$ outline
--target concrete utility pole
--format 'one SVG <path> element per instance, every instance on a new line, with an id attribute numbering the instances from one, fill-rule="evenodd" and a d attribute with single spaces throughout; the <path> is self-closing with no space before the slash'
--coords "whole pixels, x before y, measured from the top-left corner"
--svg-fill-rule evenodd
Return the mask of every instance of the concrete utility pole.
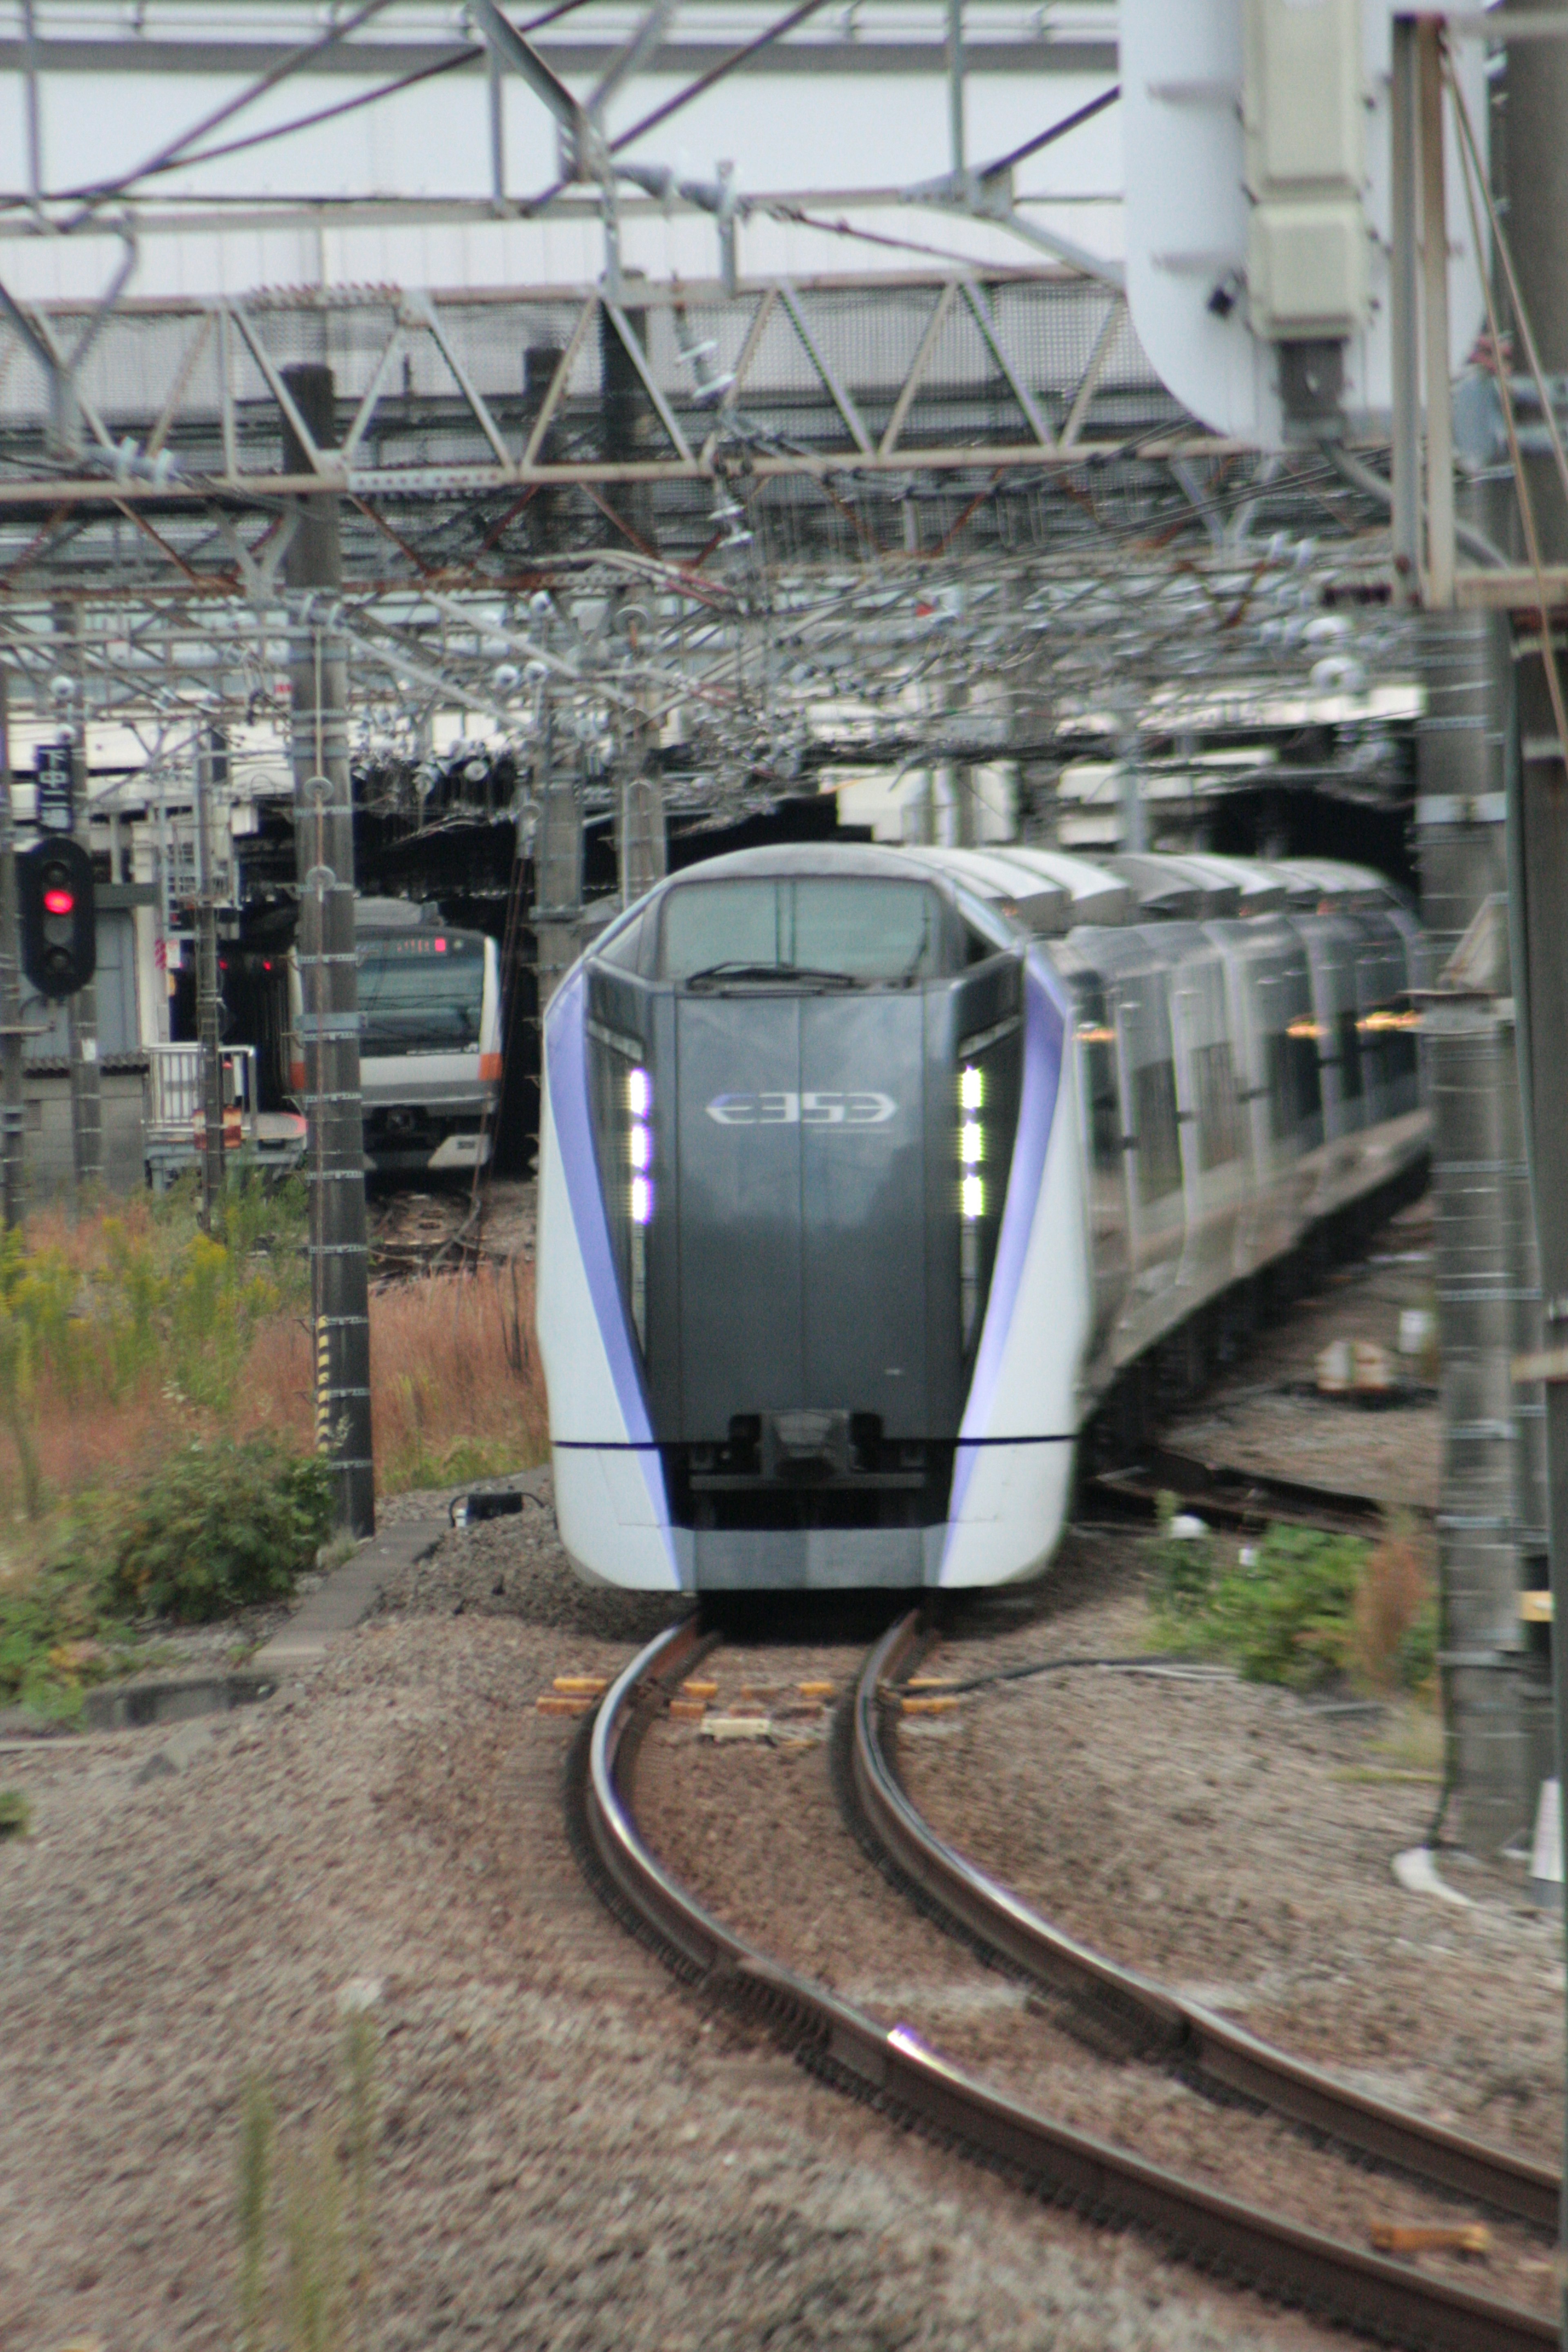
<path id="1" fill-rule="evenodd" d="M 583 847 L 581 795 L 575 767 L 562 764 L 548 713 L 542 722 L 539 759 L 542 774 L 537 793 L 540 813 L 535 845 L 535 892 L 532 922 L 535 938 L 538 1013 L 542 1018 L 561 980 L 577 956 L 582 907 Z"/>
<path id="2" fill-rule="evenodd" d="M 5 671 L 0 668 L 0 1203 L 7 1230 L 20 1223 L 23 1212 L 25 1114 L 18 893 L 13 807 L 13 780 L 8 719 L 8 683 Z"/>
<path id="3" fill-rule="evenodd" d="M 295 779 L 294 817 L 300 898 L 297 950 L 302 992 L 301 1037 L 306 1076 L 317 1442 L 337 1468 L 337 1524 L 359 1536 L 374 1531 L 374 1491 L 371 1416 L 368 1276 L 359 1035 L 352 787 L 347 744 L 347 665 L 334 614 L 342 576 L 338 499 L 309 498 L 284 563 L 291 609 L 292 751 Z M 331 368 L 312 362 L 283 370 L 283 380 L 318 448 L 335 445 L 335 390 Z M 282 462 L 286 473 L 310 472 L 310 457 L 284 415 Z"/>
<path id="4" fill-rule="evenodd" d="M 100 1184 L 103 1177 L 102 1118 L 96 982 L 91 981 L 67 999 L 74 1179 L 78 1187 Z M 73 643 L 76 721 L 72 750 L 73 836 L 90 856 L 91 843 L 88 794 L 86 714 L 79 656 L 76 647 L 77 618 L 73 608 L 64 620 Z"/>
<path id="5" fill-rule="evenodd" d="M 1540 1401 L 1510 1381 L 1514 1357 L 1539 1347 L 1539 1287 L 1521 1133 L 1522 1108 L 1515 1043 L 1515 992 L 1500 899 L 1506 887 L 1504 758 L 1512 684 L 1509 628 L 1504 616 L 1455 611 L 1424 614 L 1416 620 L 1426 706 L 1417 726 L 1417 831 L 1424 909 L 1436 989 L 1422 1008 L 1433 1117 L 1435 1265 L 1441 1347 L 1444 1440 L 1437 1531 L 1444 1620 L 1443 1682 L 1461 1838 L 1478 1853 L 1497 1853 L 1531 1820 L 1541 1779 L 1551 1771 L 1546 1678 L 1519 1617 L 1519 1590 L 1544 1582 Z M 1465 492 L 1466 517 L 1495 537 L 1507 524 L 1487 489 Z"/>
<path id="6" fill-rule="evenodd" d="M 1557 615 L 1519 614 L 1514 639 L 1519 758 L 1517 773 L 1510 776 L 1514 983 L 1524 1013 L 1521 1041 L 1547 1351 L 1568 1349 L 1568 1093 L 1561 1076 L 1568 1024 L 1568 759 L 1556 725 L 1543 651 L 1543 629 L 1563 661 Z M 1568 216 L 1568 43 L 1551 37 L 1509 46 L 1507 83 L 1509 208 L 1506 224 L 1522 303 L 1550 390 L 1568 373 L 1568 247 L 1562 225 Z M 1548 1535 L 1553 1601 L 1552 1679 L 1560 1801 L 1568 1786 L 1568 1378 L 1544 1381 Z M 1550 456 L 1522 460 L 1544 564 L 1568 558 L 1568 509 Z M 1561 2273 L 1563 2327 L 1568 2343 L 1568 2274 Z M 1520 0 L 1521 14 L 1547 15 L 1547 0 Z M 1522 337 L 1516 333 L 1511 370 L 1521 373 Z M 1568 2177 L 1566 2173 L 1562 2233 L 1568 2244 Z"/>
<path id="7" fill-rule="evenodd" d="M 217 922 L 213 868 L 211 826 L 218 740 L 212 730 L 202 729 L 195 766 L 197 876 L 197 999 L 202 1118 L 202 1223 L 210 1234 L 222 1222 L 221 1207 L 226 1181 Z"/>

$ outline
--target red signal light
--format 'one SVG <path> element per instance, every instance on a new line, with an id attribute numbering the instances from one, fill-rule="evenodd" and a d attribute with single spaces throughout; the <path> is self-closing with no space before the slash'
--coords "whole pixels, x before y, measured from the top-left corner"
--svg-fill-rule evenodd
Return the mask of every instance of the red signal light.
<path id="1" fill-rule="evenodd" d="M 435 951 L 438 953 L 446 953 L 447 943 L 444 937 L 437 937 L 434 941 Z"/>
<path id="2" fill-rule="evenodd" d="M 75 895 L 68 887 L 55 887 L 46 889 L 43 902 L 46 912 L 51 916 L 61 917 L 71 915 L 75 908 Z"/>

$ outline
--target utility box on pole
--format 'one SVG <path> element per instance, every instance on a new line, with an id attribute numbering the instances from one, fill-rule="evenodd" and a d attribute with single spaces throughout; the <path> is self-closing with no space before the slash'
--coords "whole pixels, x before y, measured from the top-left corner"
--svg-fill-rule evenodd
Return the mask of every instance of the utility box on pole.
<path id="1" fill-rule="evenodd" d="M 1343 346 L 1366 322 L 1369 289 L 1368 233 L 1362 198 L 1365 175 L 1365 104 L 1359 0 L 1245 0 L 1242 108 L 1247 190 L 1253 202 L 1247 230 L 1247 291 L 1251 332 L 1279 347 L 1279 388 L 1287 427 L 1316 429 L 1338 415 L 1343 385 Z"/>

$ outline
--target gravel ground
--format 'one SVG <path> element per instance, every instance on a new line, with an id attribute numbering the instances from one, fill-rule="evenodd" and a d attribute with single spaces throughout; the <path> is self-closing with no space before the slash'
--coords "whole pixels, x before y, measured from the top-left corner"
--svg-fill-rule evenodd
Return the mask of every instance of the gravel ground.
<path id="1" fill-rule="evenodd" d="M 1411 1732 L 1397 1714 L 1345 1716 L 1272 1687 L 1226 1681 L 1202 1683 L 1087 1670 L 1000 1684 L 968 1699 L 940 1738 L 901 1739 L 900 1762 L 915 1801 L 946 1836 L 1084 1940 L 1237 2016 L 1252 2031 L 1339 2069 L 1372 2090 L 1535 2155 L 1554 2158 L 1560 2147 L 1563 1978 L 1560 1926 L 1529 1901 L 1521 1878 L 1450 1851 L 1442 1866 L 1466 1908 L 1405 1892 L 1392 1877 L 1393 1857 L 1423 1843 L 1436 1805 L 1436 1780 L 1411 1765 Z M 966 1677 L 1055 1655 L 1125 1656 L 1146 1638 L 1142 1567 L 1124 1543 L 1082 1535 L 1071 1540 L 1049 1612 L 1034 1624 L 992 1634 L 976 1622 L 938 1652 L 929 1669 Z"/>
<path id="2" fill-rule="evenodd" d="M 1434 1307 L 1433 1206 L 1425 1197 L 1384 1226 L 1367 1260 L 1334 1270 L 1320 1297 L 1301 1302 L 1283 1325 L 1256 1336 L 1232 1377 L 1215 1383 L 1194 1409 L 1167 1425 L 1163 1442 L 1177 1449 L 1259 1472 L 1368 1494 L 1381 1500 L 1430 1511 L 1436 1507 L 1441 1467 L 1442 1423 L 1435 1389 L 1416 1402 L 1376 1404 L 1302 1395 L 1314 1379 L 1318 1353 L 1332 1339 L 1373 1340 L 1394 1353 L 1402 1307 Z M 1414 1370 L 1394 1355 L 1394 1370 L 1418 1386 Z"/>
<path id="3" fill-rule="evenodd" d="M 233 2165 L 247 2074 L 270 2082 L 287 2147 L 331 2121 L 342 1989 L 372 1979 L 380 2043 L 373 2344 L 382 2352 L 457 2343 L 523 2347 L 1048 2347 L 1054 2352 L 1306 2352 L 1323 2334 L 1047 2210 L 817 2085 L 756 2032 L 705 2012 L 586 1893 L 565 1843 L 559 1781 L 572 1727 L 531 1705 L 558 1672 L 612 1673 L 669 1617 L 669 1604 L 580 1585 L 565 1566 L 546 1507 L 452 1534 L 316 1675 L 258 1710 L 181 1729 L 43 1742 L 0 1761 L 0 1780 L 29 1795 L 35 1834 L 0 1850 L 0 2349 L 97 2342 L 104 2352 L 171 2352 L 234 2336 Z M 1397 1889 L 1390 1858 L 1420 1838 L 1436 1796 L 1389 1725 L 1321 1715 L 1277 1692 L 1076 1673 L 993 1688 L 900 1743 L 915 1797 L 949 1835 L 1081 1935 L 1233 2010 L 1252 2027 L 1492 2137 L 1553 2153 L 1562 2047 L 1562 1939 L 1500 1874 L 1451 1867 L 1476 1903 L 1462 1912 Z M 833 1816 L 824 1752 L 805 1723 L 789 1748 L 709 1749 L 668 1726 L 644 1749 L 644 1804 L 671 1854 L 727 1908 L 870 2006 L 1040 2091 L 1218 2165 L 1163 2077 L 1096 2066 L 873 1880 Z M 1208 1453 L 1430 1502 L 1436 1452 L 1431 1409 L 1362 1414 L 1281 1393 L 1328 1336 L 1384 1337 L 1424 1270 L 1373 1266 L 1277 1339 L 1171 1440 Z M 1082 1533 L 1039 1593 L 974 1605 L 951 1627 L 942 1664 L 966 1672 L 1055 1654 L 1136 1649 L 1143 1625 L 1137 1541 Z M 1235 2187 L 1289 2159 L 1271 2126 L 1251 2121 Z M 819 1623 L 764 1656 L 774 1681 L 824 1658 Z M 1512 2241 L 1476 2283 L 1537 2299 Z M 1367 2216 L 1426 2210 L 1419 2196 L 1362 2178 Z M 859 1625 L 828 1663 L 842 1682 L 861 1655 Z M 398 1498 L 387 1519 L 444 1508 L 446 1495 Z"/>
<path id="4" fill-rule="evenodd" d="M 1111 2239 L 1031 2202 L 818 2086 L 766 2041 L 709 2015 L 602 1912 L 581 1881 L 563 1832 L 559 1782 L 571 1725 L 536 1715 L 531 1701 L 558 1671 L 611 1671 L 668 1616 L 666 1607 L 576 1585 L 541 1513 L 458 1532 L 313 1678 L 261 1708 L 194 1727 L 41 1744 L 5 1771 L 31 1799 L 35 1834 L 0 1846 L 0 2347 L 32 2352 L 86 2337 L 110 2352 L 166 2352 L 229 2340 L 236 2314 L 233 2168 L 247 2075 L 270 2082 L 286 2146 L 300 2147 L 332 2121 L 339 1996 L 353 1981 L 377 1980 L 380 2098 L 372 2343 L 382 2352 L 457 2344 L 598 2352 L 616 2347 L 1060 2347 L 1060 2352 L 1290 2352 L 1322 2341 L 1302 2323 L 1196 2282 L 1131 2239 Z"/>
<path id="5" fill-rule="evenodd" d="M 1053 2117 L 1363 2246 L 1372 2221 L 1473 2221 L 1475 2210 L 1367 2173 L 1268 2117 L 1218 2108 L 1155 2068 L 1099 2054 L 1026 2003 L 1021 1985 L 981 1967 L 963 1946 L 916 1912 L 844 1832 L 826 1744 L 717 1744 L 668 1718 L 651 1731 L 637 1759 L 635 1802 L 646 1835 L 679 1881 L 763 1949 L 828 1985 L 888 2024 L 907 2024 L 945 2055 L 1008 2087 Z M 1194 1831 L 1194 1789 L 1240 1773 L 1253 1883 L 1291 1887 L 1286 1913 L 1303 1922 L 1298 1964 L 1310 1985 L 1342 1999 L 1359 1958 L 1377 1979 L 1385 1953 L 1364 1934 L 1345 1952 L 1342 1851 L 1365 1860 L 1387 1818 L 1373 1806 L 1320 1828 L 1321 1883 L 1302 1888 L 1294 1859 L 1303 1796 L 1321 1819 L 1321 1790 L 1307 1776 L 1281 1808 L 1282 1778 L 1256 1798 L 1255 1716 L 1226 1718 L 1233 1685 L 1214 1692 L 1096 1675 L 1070 1685 L 1099 1714 L 1090 1759 L 1124 1746 L 1122 1697 L 1180 1784 L 1132 1836 L 1120 1817 L 1102 1824 L 1157 1937 L 1139 1956 L 1156 1972 L 1238 2009 L 1238 1989 L 1212 1982 L 1222 1957 L 1257 1971 L 1261 1947 L 1280 1986 L 1295 1982 L 1279 1956 L 1279 1919 L 1243 1905 L 1229 1931 L 1182 1951 L 1174 1918 L 1205 1920 L 1226 1877 Z M 1115 1870 L 1086 1904 L 1085 1838 L 1056 1839 L 1058 1747 L 1019 1696 L 1047 1687 L 1036 1682 L 969 1702 L 966 1713 L 905 1727 L 901 1766 L 919 1800 L 955 1843 L 1017 1880 L 1016 1856 L 1049 1850 L 1048 1884 L 1075 1883 L 1079 1894 L 1069 1926 L 1102 1950 L 1127 1941 L 1128 1881 Z M 1527 2229 L 1498 2227 L 1484 2278 L 1488 2292 L 1548 2310 L 1553 2293 L 1550 2252 Z M 1047 1652 L 1057 1622 L 956 1643 L 933 1663 L 965 1674 Z M 769 1651 L 765 1677 L 786 1690 L 804 1676 L 829 1676 L 847 1690 L 863 1661 L 863 1650 Z M 1412 1998 L 1410 1969 L 1369 2002 L 1358 1984 L 1354 2025 L 1373 2045 Z M 720 1652 L 705 1664 L 726 1706 L 742 1688 L 764 1689 L 754 1648 Z M 1075 1637 L 1089 1629 L 1136 1647 L 1142 1623 L 1101 1602 L 1067 1615 Z M 1345 1743 L 1269 1720 L 1288 1775 L 1298 1752 L 1338 1754 Z M 1476 2265 L 1457 2256 L 1427 2263 L 1475 2284 Z M 1076 1816 L 1083 1781 L 1068 1769 L 1062 1807 Z M 1394 1908 L 1385 1848 L 1375 1903 Z M 1279 2022 L 1279 1992 L 1271 2011 L 1246 2021 L 1270 2033 Z M 1494 1994 L 1490 2021 L 1502 2049 L 1507 2021 Z M 1538 1977 L 1543 1938 L 1528 1925 Z M 1198 1953 L 1210 1968 L 1206 1982 L 1193 1974 Z M 1406 1930 L 1416 1905 L 1402 1897 Z"/>

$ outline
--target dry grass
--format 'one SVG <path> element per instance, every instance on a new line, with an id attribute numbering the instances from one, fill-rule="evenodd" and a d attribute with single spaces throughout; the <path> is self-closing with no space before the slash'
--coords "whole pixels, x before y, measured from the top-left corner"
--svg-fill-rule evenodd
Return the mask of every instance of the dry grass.
<path id="1" fill-rule="evenodd" d="M 1433 1566 L 1411 1520 L 1397 1517 L 1371 1553 L 1357 1591 L 1353 1609 L 1353 1664 L 1357 1679 L 1373 1690 L 1390 1693 L 1421 1676 L 1411 1646 L 1429 1622 L 1435 1601 Z"/>
<path id="2" fill-rule="evenodd" d="M 437 1483 L 519 1467 L 542 1459 L 547 1447 L 547 1411 L 543 1381 L 533 1335 L 533 1269 L 512 1261 L 506 1270 L 489 1269 L 389 1286 L 372 1300 L 372 1379 L 375 1451 L 387 1487 Z"/>
<path id="3" fill-rule="evenodd" d="M 432 1276 L 383 1286 L 371 1298 L 372 1412 L 378 1491 L 389 1493 L 497 1475 L 542 1460 L 547 1449 L 547 1406 L 533 1328 L 533 1270 L 514 1261 L 507 1268 Z M 312 1423 L 310 1350 L 308 1326 L 301 1318 L 279 1318 L 258 1335 L 247 1387 L 245 1431 L 268 1425 L 308 1444 Z"/>
<path id="4" fill-rule="evenodd" d="M 207 1270 L 222 1255 L 142 1200 L 72 1222 L 58 1211 L 30 1218 L 25 1238 L 26 1265 L 45 1267 L 54 1306 L 35 1311 L 26 1369 L 0 1384 L 0 1516 L 34 1517 L 87 1491 L 148 1476 L 172 1450 L 196 1437 L 247 1437 L 267 1431 L 303 1452 L 313 1444 L 313 1362 L 302 1264 L 293 1245 L 233 1260 L 247 1270 L 237 1287 L 204 1297 L 181 1325 L 174 1295 L 205 1250 Z M 547 1408 L 532 1331 L 533 1269 L 517 1264 L 387 1286 L 371 1297 L 373 1409 L 378 1488 L 384 1493 L 500 1474 L 542 1459 L 547 1447 Z M 174 1279 L 141 1353 L 110 1365 L 111 1349 L 69 1336 L 100 1327 L 71 1320 L 96 1298 L 106 1334 L 131 1323 L 129 1264 Z M 37 1548 L 15 1527 L 22 1556 Z"/>

